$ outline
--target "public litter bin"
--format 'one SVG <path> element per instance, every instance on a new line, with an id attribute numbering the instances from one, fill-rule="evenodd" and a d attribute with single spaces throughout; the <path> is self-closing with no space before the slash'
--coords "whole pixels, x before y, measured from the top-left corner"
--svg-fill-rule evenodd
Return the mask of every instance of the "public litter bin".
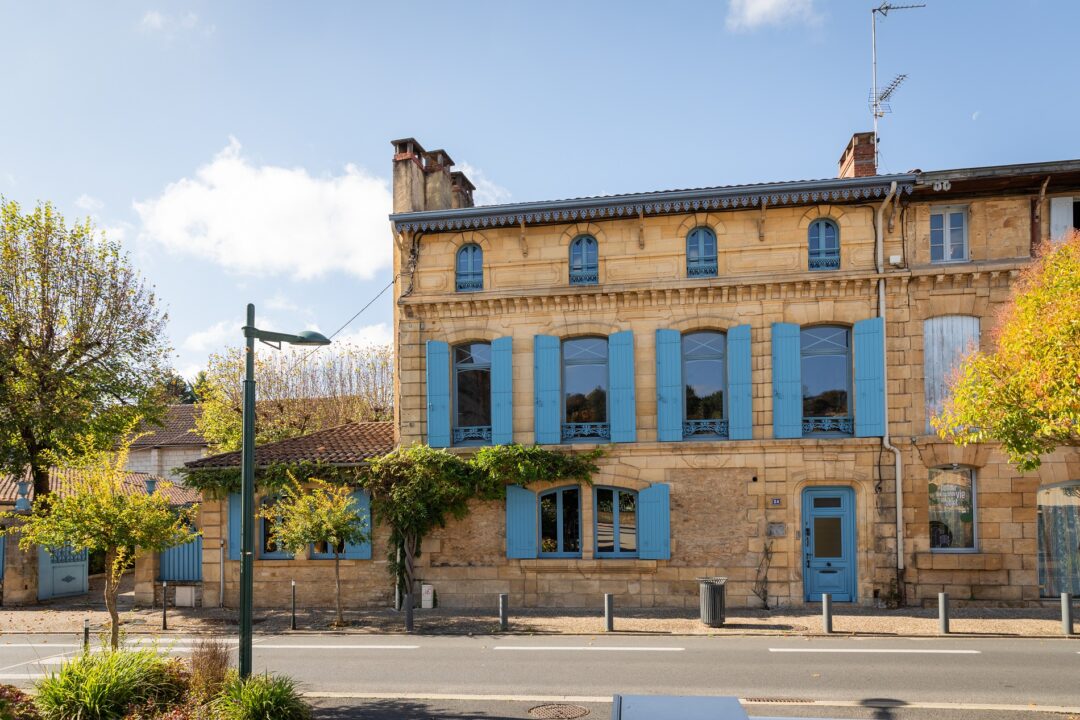
<path id="1" fill-rule="evenodd" d="M 711 577 L 709 578 L 699 578 L 700 606 L 700 618 L 702 623 L 710 627 L 721 627 L 725 621 L 725 585 L 727 578 L 723 577 Z"/>

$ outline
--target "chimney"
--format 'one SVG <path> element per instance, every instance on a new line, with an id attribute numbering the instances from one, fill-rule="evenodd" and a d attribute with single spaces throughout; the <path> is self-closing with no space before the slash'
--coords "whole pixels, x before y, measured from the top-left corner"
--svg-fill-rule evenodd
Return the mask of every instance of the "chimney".
<path id="1" fill-rule="evenodd" d="M 468 208 L 474 206 L 473 193 L 475 186 L 471 183 L 463 172 L 455 171 L 450 174 L 452 193 L 452 208 Z"/>
<path id="2" fill-rule="evenodd" d="M 454 162 L 445 150 L 425 151 L 415 138 L 405 138 L 391 141 L 394 148 L 393 165 L 393 213 L 404 213 L 472 207 L 474 186 L 462 172 L 451 172 Z"/>
<path id="3" fill-rule="evenodd" d="M 425 190 L 423 162 L 422 157 L 424 150 L 413 137 L 391 141 L 394 148 L 393 165 L 393 212 L 398 213 L 421 211 L 425 209 Z"/>
<path id="4" fill-rule="evenodd" d="M 874 136 L 873 132 L 854 133 L 839 161 L 838 178 L 848 178 L 873 176 L 877 174 Z"/>
<path id="5" fill-rule="evenodd" d="M 423 153 L 425 210 L 444 210 L 452 207 L 452 197 L 450 169 L 455 163 L 444 150 L 440 149 Z"/>

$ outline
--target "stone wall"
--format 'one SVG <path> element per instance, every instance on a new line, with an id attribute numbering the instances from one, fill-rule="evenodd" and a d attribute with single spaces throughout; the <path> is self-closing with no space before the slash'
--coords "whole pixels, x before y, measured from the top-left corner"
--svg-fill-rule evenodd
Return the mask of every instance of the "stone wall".
<path id="1" fill-rule="evenodd" d="M 125 469 L 134 472 L 142 472 L 163 477 L 175 483 L 181 483 L 184 477 L 175 471 L 187 462 L 204 457 L 207 453 L 207 448 L 196 446 L 177 446 L 156 448 L 142 447 L 130 449 Z"/>

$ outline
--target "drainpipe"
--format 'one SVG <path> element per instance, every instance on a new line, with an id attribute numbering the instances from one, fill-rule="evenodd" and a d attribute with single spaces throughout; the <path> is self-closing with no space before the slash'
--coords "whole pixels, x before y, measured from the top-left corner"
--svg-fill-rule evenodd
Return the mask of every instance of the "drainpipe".
<path id="1" fill-rule="evenodd" d="M 904 551 L 903 488 L 902 464 L 900 451 L 890 442 L 890 427 L 888 405 L 888 374 L 887 341 L 885 300 L 886 281 L 884 277 L 884 233 L 883 214 L 890 201 L 897 192 L 897 183 L 893 180 L 888 193 L 877 210 L 875 228 L 876 254 L 876 271 L 881 276 L 878 281 L 878 315 L 883 321 L 883 356 L 885 360 L 883 370 L 883 381 L 886 394 L 884 432 L 882 438 L 882 447 L 892 453 L 894 457 L 897 556 L 896 560 L 897 574 L 897 593 L 903 594 L 902 577 L 905 566 Z"/>

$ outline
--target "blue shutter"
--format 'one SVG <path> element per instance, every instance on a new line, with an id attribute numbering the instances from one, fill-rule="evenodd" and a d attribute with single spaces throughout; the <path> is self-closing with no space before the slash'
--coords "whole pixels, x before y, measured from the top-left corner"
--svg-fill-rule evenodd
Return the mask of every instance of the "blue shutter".
<path id="1" fill-rule="evenodd" d="M 560 365 L 560 341 L 558 337 L 538 335 L 534 337 L 534 420 L 535 442 L 539 444 L 557 444 L 561 442 Z"/>
<path id="2" fill-rule="evenodd" d="M 370 496 L 366 491 L 358 490 L 352 493 L 358 513 L 363 520 L 368 534 L 368 540 L 362 543 L 347 543 L 342 557 L 350 559 L 362 559 L 369 560 L 372 556 L 372 549 L 371 538 L 372 528 L 370 502 Z"/>
<path id="3" fill-rule="evenodd" d="M 683 439 L 683 397 L 681 334 L 678 330 L 657 329 L 656 334 L 657 400 L 657 431 L 659 441 L 679 441 Z"/>
<path id="4" fill-rule="evenodd" d="M 240 560 L 241 556 L 241 546 L 242 542 L 241 538 L 242 498 L 241 493 L 237 492 L 228 494 L 228 556 L 230 560 Z"/>
<path id="5" fill-rule="evenodd" d="M 670 559 L 670 513 L 669 486 L 665 484 L 655 484 L 640 491 L 638 495 L 639 553 L 639 559 L 657 559 L 666 560 Z"/>
<path id="6" fill-rule="evenodd" d="M 610 399 L 609 404 L 611 440 L 615 442 L 634 442 L 636 438 L 636 412 L 633 335 L 631 330 L 610 335 L 608 339 Z"/>
<path id="7" fill-rule="evenodd" d="M 496 445 L 509 444 L 513 442 L 513 394 L 512 371 L 512 337 L 502 337 L 494 340 L 491 346 L 492 357 L 491 396 L 492 443 Z"/>
<path id="8" fill-rule="evenodd" d="M 729 438 L 733 440 L 745 440 L 752 439 L 753 418 L 752 409 L 752 372 L 751 349 L 751 329 L 749 325 L 742 325 L 729 329 L 727 336 L 727 380 L 729 427 Z"/>
<path id="9" fill-rule="evenodd" d="M 439 448 L 450 447 L 450 360 L 448 343 L 440 341 L 428 341 L 426 345 L 427 419 L 428 446 Z"/>
<path id="10" fill-rule="evenodd" d="M 782 323 L 773 323 L 772 328 L 772 346 L 773 424 L 775 438 L 798 438 L 802 436 L 802 412 L 801 353 L 800 326 L 796 324 Z"/>
<path id="11" fill-rule="evenodd" d="M 516 485 L 511 485 L 507 487 L 506 506 L 506 528 L 507 558 L 537 558 L 537 508 L 536 493 Z"/>
<path id="12" fill-rule="evenodd" d="M 883 436 L 885 429 L 885 414 L 886 400 L 884 378 L 884 319 L 877 317 L 854 323 L 854 332 L 855 435 L 860 437 Z"/>

